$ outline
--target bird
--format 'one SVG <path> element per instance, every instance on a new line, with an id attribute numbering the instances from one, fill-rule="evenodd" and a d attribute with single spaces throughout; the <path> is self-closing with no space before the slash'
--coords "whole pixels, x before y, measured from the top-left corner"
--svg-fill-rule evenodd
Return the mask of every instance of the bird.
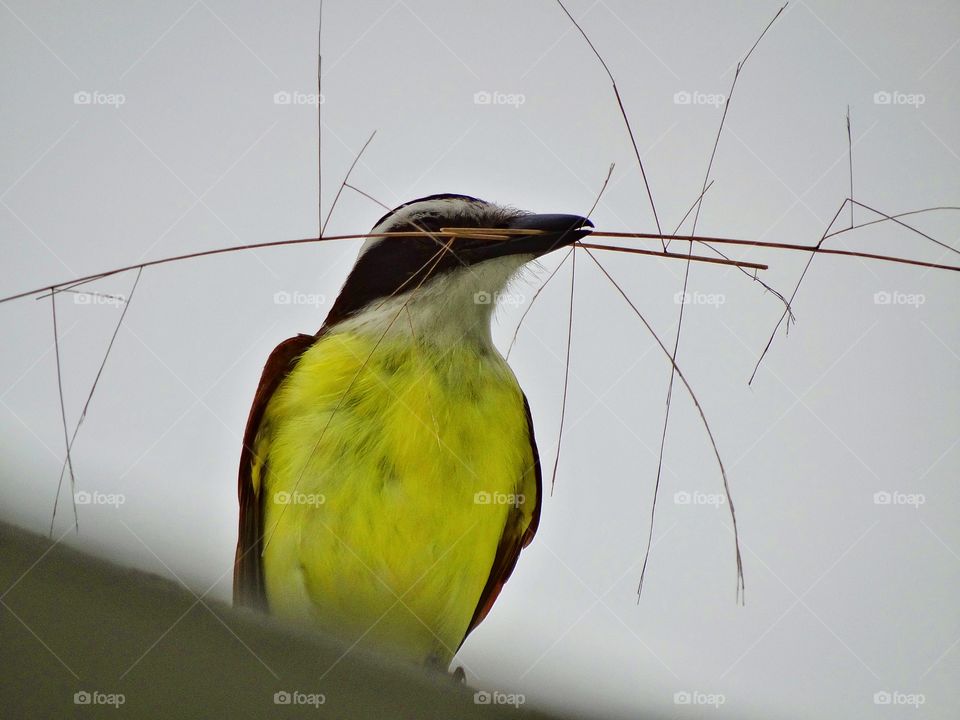
<path id="1" fill-rule="evenodd" d="M 511 368 L 492 341 L 491 322 L 497 298 L 527 263 L 587 236 L 594 224 L 581 215 L 532 213 L 449 192 L 420 198 L 393 208 L 374 225 L 318 333 L 290 337 L 277 346 L 266 361 L 247 420 L 238 472 L 239 528 L 234 567 L 234 602 L 351 642 L 363 638 L 374 650 L 417 664 L 445 670 L 468 635 L 485 619 L 537 529 L 541 512 L 542 475 L 530 406 Z M 443 235 L 441 228 L 489 228 L 490 233 Z M 387 232 L 418 232 L 416 237 L 375 237 Z M 495 234 L 496 229 L 523 232 Z"/>

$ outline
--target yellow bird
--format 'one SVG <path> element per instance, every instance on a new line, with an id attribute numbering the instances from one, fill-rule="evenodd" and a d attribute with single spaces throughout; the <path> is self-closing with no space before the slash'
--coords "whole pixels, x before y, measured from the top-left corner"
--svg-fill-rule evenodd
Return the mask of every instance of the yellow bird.
<path id="1" fill-rule="evenodd" d="M 468 634 L 485 618 L 537 528 L 541 501 L 541 472 L 529 406 L 512 370 L 492 343 L 490 324 L 497 297 L 524 263 L 588 235 L 592 223 L 582 216 L 529 214 L 462 195 L 441 194 L 422 198 L 395 208 L 377 223 L 370 234 L 399 231 L 428 231 L 419 237 L 368 239 L 320 331 L 313 335 L 302 334 L 282 342 L 268 358 L 249 415 L 239 467 L 240 522 L 234 574 L 234 603 L 263 610 L 354 642 L 362 638 L 380 649 L 415 662 L 446 668 Z M 486 228 L 536 231 L 510 235 L 440 237 L 440 228 Z"/>

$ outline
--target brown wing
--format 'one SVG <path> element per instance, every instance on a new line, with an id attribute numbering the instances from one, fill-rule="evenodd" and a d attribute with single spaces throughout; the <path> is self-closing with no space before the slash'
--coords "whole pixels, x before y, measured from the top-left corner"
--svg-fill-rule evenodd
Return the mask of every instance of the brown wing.
<path id="1" fill-rule="evenodd" d="M 263 493 L 254 484 L 252 476 L 255 443 L 268 402 L 283 380 L 293 368 L 300 355 L 316 342 L 318 336 L 299 334 L 280 343 L 273 351 L 266 362 L 247 421 L 239 466 L 238 491 L 240 509 L 238 539 L 235 558 L 233 592 L 235 606 L 243 606 L 263 610 L 267 610 L 267 603 L 261 557 L 264 530 L 263 525 Z M 266 465 L 261 468 L 260 477 L 266 477 Z"/>
<path id="2" fill-rule="evenodd" d="M 486 617 L 513 571 L 522 549 L 530 544 L 537 530 L 540 516 L 542 496 L 542 472 L 529 403 L 525 395 L 523 397 L 533 461 L 533 466 L 528 471 L 532 471 L 535 475 L 536 496 L 534 509 L 528 525 L 523 527 L 524 518 L 520 510 L 515 510 L 509 515 L 491 568 L 491 572 L 481 595 L 478 604 L 463 640 Z"/>

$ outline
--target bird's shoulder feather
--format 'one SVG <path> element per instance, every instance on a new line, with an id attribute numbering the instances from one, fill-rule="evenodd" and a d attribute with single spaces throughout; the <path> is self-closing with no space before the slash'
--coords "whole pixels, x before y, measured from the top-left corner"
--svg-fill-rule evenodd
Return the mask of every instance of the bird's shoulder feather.
<path id="1" fill-rule="evenodd" d="M 238 474 L 239 528 L 234 567 L 234 605 L 266 609 L 267 604 L 261 557 L 263 538 L 263 502 L 259 480 L 263 477 L 264 469 L 256 454 L 257 439 L 267 405 L 279 386 L 295 366 L 299 357 L 317 341 L 318 335 L 299 334 L 282 342 L 273 350 L 265 364 L 247 421 L 244 435 Z"/>
<path id="2" fill-rule="evenodd" d="M 526 418 L 531 451 L 532 463 L 521 480 L 520 487 L 524 489 L 525 502 L 529 502 L 532 495 L 534 506 L 531 514 L 527 515 L 522 507 L 515 507 L 508 516 L 494 559 L 489 576 L 463 640 L 485 619 L 515 567 L 522 549 L 528 546 L 532 541 L 538 528 L 542 501 L 542 473 L 540 459 L 535 437 L 531 411 L 527 398 L 523 394 L 523 402 Z"/>

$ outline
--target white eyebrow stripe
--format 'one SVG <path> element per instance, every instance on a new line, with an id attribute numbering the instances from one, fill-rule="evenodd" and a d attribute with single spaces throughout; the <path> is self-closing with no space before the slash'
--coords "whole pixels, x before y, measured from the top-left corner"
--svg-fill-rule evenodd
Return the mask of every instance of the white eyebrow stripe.
<path id="1" fill-rule="evenodd" d="M 462 214 L 472 214 L 479 218 L 493 206 L 483 201 L 469 201 L 457 198 L 445 198 L 426 201 L 413 202 L 396 210 L 383 221 L 371 230 L 372 234 L 387 232 L 393 227 L 413 223 L 418 217 L 438 216 L 457 213 Z M 367 238 L 361 247 L 356 260 L 358 260 L 370 249 L 387 238 Z"/>

